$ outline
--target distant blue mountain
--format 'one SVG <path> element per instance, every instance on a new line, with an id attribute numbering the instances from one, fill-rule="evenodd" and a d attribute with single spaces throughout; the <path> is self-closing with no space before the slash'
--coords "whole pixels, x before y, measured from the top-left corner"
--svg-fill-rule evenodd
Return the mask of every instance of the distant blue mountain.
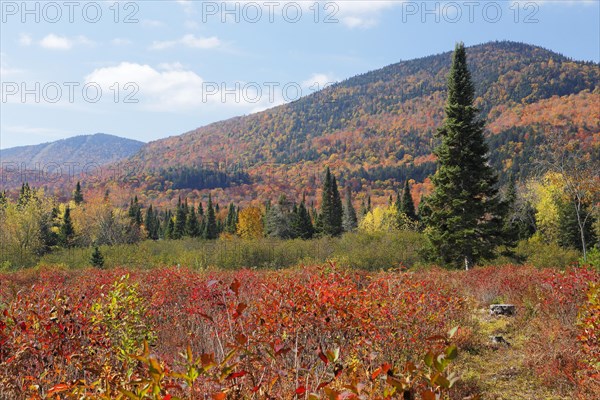
<path id="1" fill-rule="evenodd" d="M 78 163 L 82 165 L 93 163 L 100 165 L 112 163 L 129 157 L 136 153 L 144 144 L 143 142 L 102 133 L 98 133 L 91 135 L 82 135 L 56 141 L 35 145 L 14 147 L 0 150 L 0 161 L 4 164 L 14 162 L 20 165 L 24 163 L 28 168 L 38 163 L 42 165 L 50 163 L 57 163 L 61 165 L 65 163 Z"/>

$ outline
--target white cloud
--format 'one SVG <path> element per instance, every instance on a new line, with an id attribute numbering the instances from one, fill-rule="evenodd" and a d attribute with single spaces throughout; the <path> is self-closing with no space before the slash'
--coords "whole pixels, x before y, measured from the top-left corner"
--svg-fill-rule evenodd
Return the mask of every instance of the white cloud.
<path id="1" fill-rule="evenodd" d="M 269 88 L 259 83 L 237 82 L 220 82 L 207 80 L 178 62 L 170 63 L 161 63 L 155 67 L 145 64 L 123 62 L 114 66 L 98 68 L 85 77 L 85 82 L 98 84 L 109 93 L 111 89 L 117 82 L 121 88 L 128 83 L 135 83 L 140 90 L 135 97 L 139 100 L 139 106 L 144 109 L 159 112 L 194 113 L 202 112 L 211 113 L 229 113 L 235 114 L 257 112 L 295 99 L 285 98 L 282 89 L 283 83 L 274 89 L 271 93 Z M 333 80 L 328 74 L 314 74 L 311 78 L 304 81 L 301 94 L 306 95 L 314 92 Z M 316 83 L 321 85 L 317 90 Z"/>
<path id="2" fill-rule="evenodd" d="M 49 34 L 40 41 L 40 45 L 45 48 L 48 49 L 65 50 L 69 50 L 73 45 L 71 40 L 67 38 L 62 36 L 58 36 L 54 34 Z"/>
<path id="3" fill-rule="evenodd" d="M 336 1 L 335 4 L 337 5 L 338 9 L 335 16 L 340 22 L 350 29 L 357 28 L 369 28 L 377 25 L 383 11 L 387 10 L 393 7 L 399 6 L 404 1 L 360 1 Z M 333 12 L 331 7 L 328 11 Z"/>
<path id="4" fill-rule="evenodd" d="M 169 41 L 154 41 L 150 47 L 151 50 L 163 50 L 174 46 L 180 44 L 192 48 L 205 49 L 209 49 L 219 47 L 222 43 L 216 36 L 208 37 L 197 37 L 192 34 L 186 34 L 181 38 L 177 40 Z"/>
<path id="5" fill-rule="evenodd" d="M 86 83 L 96 83 L 106 90 L 117 82 L 123 87 L 126 83 L 135 83 L 139 89 L 139 93 L 136 97 L 140 99 L 140 103 L 142 107 L 157 111 L 178 111 L 198 106 L 201 99 L 201 94 L 203 79 L 193 71 L 185 70 L 178 64 L 161 64 L 160 70 L 145 64 L 123 62 L 115 66 L 96 69 L 85 78 Z"/>
<path id="6" fill-rule="evenodd" d="M 26 34 L 20 34 L 19 40 L 19 44 L 23 46 L 28 46 L 32 44 L 33 40 L 30 35 Z"/>
<path id="7" fill-rule="evenodd" d="M 76 37 L 70 38 L 70 37 L 55 35 L 57 34 L 48 34 L 39 42 L 40 46 L 46 49 L 53 50 L 70 50 L 73 46 L 78 45 L 93 45 L 94 43 L 86 37 L 81 35 Z"/>

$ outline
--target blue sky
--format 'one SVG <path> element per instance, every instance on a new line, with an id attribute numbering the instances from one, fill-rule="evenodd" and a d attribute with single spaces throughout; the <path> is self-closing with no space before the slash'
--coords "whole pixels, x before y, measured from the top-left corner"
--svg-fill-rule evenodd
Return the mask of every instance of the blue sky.
<path id="1" fill-rule="evenodd" d="M 400 61 L 451 50 L 457 40 L 472 45 L 494 40 L 514 40 L 542 46 L 578 60 L 600 61 L 600 1 L 379 1 L 88 1 L 26 2 L 1 0 L 1 59 L 0 148 L 40 143 L 77 135 L 101 132 L 147 141 L 180 134 L 208 123 L 265 109 L 313 92 L 328 83 L 341 80 Z"/>

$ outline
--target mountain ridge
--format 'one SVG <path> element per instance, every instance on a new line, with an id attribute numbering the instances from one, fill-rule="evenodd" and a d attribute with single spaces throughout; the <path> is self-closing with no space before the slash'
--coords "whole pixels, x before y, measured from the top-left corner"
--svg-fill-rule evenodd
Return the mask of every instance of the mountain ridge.
<path id="1" fill-rule="evenodd" d="M 120 161 L 135 154 L 145 143 L 140 141 L 103 133 L 97 133 L 88 135 L 78 135 L 71 137 L 39 144 L 13 147 L 0 150 L 0 159 L 4 163 L 11 163 L 24 164 L 30 168 L 37 164 L 45 165 L 51 163 L 65 164 L 70 163 L 77 163 L 82 165 L 92 163 L 100 165 L 104 165 Z"/>

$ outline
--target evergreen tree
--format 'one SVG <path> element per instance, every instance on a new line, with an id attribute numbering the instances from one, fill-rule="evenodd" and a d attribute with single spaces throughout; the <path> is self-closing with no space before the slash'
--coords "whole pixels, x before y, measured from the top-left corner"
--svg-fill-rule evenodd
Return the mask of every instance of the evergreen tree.
<path id="1" fill-rule="evenodd" d="M 170 210 L 169 210 L 164 213 L 163 227 L 162 230 L 162 237 L 165 239 L 169 239 L 171 238 L 174 227 L 173 219 L 172 218 L 172 214 Z"/>
<path id="2" fill-rule="evenodd" d="M 44 244 L 44 248 L 42 252 L 46 253 L 51 251 L 53 247 L 57 246 L 60 242 L 58 233 L 60 230 L 60 220 L 58 220 L 59 211 L 58 211 L 57 207 L 53 207 L 49 213 L 42 213 L 40 221 L 40 235 L 41 239 Z"/>
<path id="3" fill-rule="evenodd" d="M 103 268 L 104 266 L 104 259 L 98 247 L 99 246 L 95 246 L 90 259 L 91 265 L 97 268 Z"/>
<path id="4" fill-rule="evenodd" d="M 414 203 L 411 194 L 408 180 L 406 180 L 404 188 L 402 194 L 402 198 L 400 202 L 400 207 L 399 212 L 405 214 L 409 219 L 413 221 L 417 221 L 418 219 L 415 209 Z"/>
<path id="5" fill-rule="evenodd" d="M 19 194 L 19 196 L 17 204 L 18 209 L 20 209 L 26 206 L 29 202 L 35 195 L 34 190 L 32 190 L 27 182 L 26 182 L 22 184 Z"/>
<path id="6" fill-rule="evenodd" d="M 231 234 L 235 234 L 237 226 L 237 212 L 233 202 L 229 204 L 228 213 L 226 219 L 224 231 Z"/>
<path id="7" fill-rule="evenodd" d="M 196 214 L 195 207 L 189 207 L 188 214 L 186 220 L 186 234 L 191 237 L 195 238 L 201 236 L 200 225 Z"/>
<path id="8" fill-rule="evenodd" d="M 399 192 L 394 205 L 398 211 L 398 227 L 402 227 L 405 223 L 407 218 L 409 223 L 418 222 L 419 218 L 415 210 L 415 203 L 413 203 L 412 196 L 410 193 L 410 188 L 408 185 L 408 178 L 404 184 L 404 188 L 401 196 Z"/>
<path id="9" fill-rule="evenodd" d="M 299 238 L 305 239 L 309 239 L 313 237 L 315 230 L 312 223 L 310 215 L 306 207 L 304 199 L 303 200 L 298 208 L 298 213 L 297 211 L 298 219 L 298 229 L 297 233 Z"/>
<path id="10" fill-rule="evenodd" d="M 343 221 L 342 223 L 344 232 L 350 232 L 356 229 L 358 224 L 357 217 L 355 210 L 352 204 L 351 191 L 350 186 L 346 186 L 345 203 L 343 211 Z"/>
<path id="11" fill-rule="evenodd" d="M 506 210 L 498 195 L 496 174 L 489 165 L 487 157 L 488 149 L 484 139 L 483 130 L 484 122 L 477 120 L 477 109 L 473 106 L 474 96 L 474 87 L 468 69 L 464 44 L 460 43 L 456 46 L 448 79 L 448 93 L 445 108 L 446 119 L 437 134 L 441 139 L 441 144 L 434 150 L 438 160 L 438 168 L 432 179 L 434 191 L 427 200 L 426 215 L 427 235 L 433 251 L 434 258 L 441 263 L 457 267 L 461 265 L 468 269 L 480 259 L 493 257 L 495 248 L 504 242 L 503 233 L 503 218 Z"/>
<path id="12" fill-rule="evenodd" d="M 139 227 L 142 223 L 142 219 L 141 206 L 138 201 L 137 194 L 130 202 L 130 204 L 128 212 L 128 216 L 130 217 L 132 224 Z"/>
<path id="13" fill-rule="evenodd" d="M 81 204 L 84 200 L 83 195 L 81 190 L 81 186 L 79 180 L 76 185 L 76 187 L 73 193 L 73 200 L 77 205 Z"/>
<path id="14" fill-rule="evenodd" d="M 59 232 L 60 241 L 63 247 L 71 247 L 73 239 L 75 233 L 70 215 L 70 207 L 67 205 L 64 212 L 63 219 Z"/>
<path id="15" fill-rule="evenodd" d="M 293 226 L 293 216 L 289 211 L 289 203 L 285 195 L 281 195 L 276 205 L 270 206 L 266 215 L 265 231 L 268 236 L 284 239 L 290 239 L 295 237 L 295 234 Z"/>
<path id="16" fill-rule="evenodd" d="M 169 217 L 166 223 L 165 239 L 176 239 L 176 237 L 174 237 L 175 226 L 175 222 L 173 217 L 171 213 L 169 213 Z"/>
<path id="17" fill-rule="evenodd" d="M 324 180 L 323 187 L 320 221 L 322 232 L 324 235 L 333 236 L 339 236 L 342 232 L 342 218 L 343 210 L 342 203 L 337 186 L 336 179 L 331 173 L 329 167 L 327 167 Z"/>
<path id="18" fill-rule="evenodd" d="M 215 212 L 212 201 L 211 195 L 209 194 L 206 213 L 205 221 L 205 225 L 203 234 L 203 238 L 210 240 L 217 239 L 218 235 L 218 230 Z"/>
<path id="19" fill-rule="evenodd" d="M 4 191 L 0 192 L 0 208 L 2 208 L 6 206 L 8 202 L 6 194 L 6 190 L 2 190 Z"/>
<path id="20" fill-rule="evenodd" d="M 332 175 L 332 198 L 334 207 L 333 208 L 334 212 L 332 216 L 332 225 L 334 228 L 334 236 L 340 235 L 343 231 L 342 223 L 343 219 L 343 206 L 342 199 L 339 192 L 336 178 Z"/>
<path id="21" fill-rule="evenodd" d="M 171 239 L 180 239 L 184 237 L 186 233 L 186 221 L 187 215 L 185 210 L 185 206 L 181 203 L 181 199 L 178 200 L 178 206 L 176 211 L 174 228 Z"/>
<path id="22" fill-rule="evenodd" d="M 157 240 L 159 237 L 160 223 L 157 214 L 152 205 L 150 205 L 146 211 L 145 220 L 144 224 L 146 227 L 147 234 L 149 239 L 153 240 Z"/>
<path id="23" fill-rule="evenodd" d="M 397 191 L 396 196 L 396 198 L 393 205 L 397 212 L 400 214 L 402 209 L 402 193 L 401 191 Z"/>

